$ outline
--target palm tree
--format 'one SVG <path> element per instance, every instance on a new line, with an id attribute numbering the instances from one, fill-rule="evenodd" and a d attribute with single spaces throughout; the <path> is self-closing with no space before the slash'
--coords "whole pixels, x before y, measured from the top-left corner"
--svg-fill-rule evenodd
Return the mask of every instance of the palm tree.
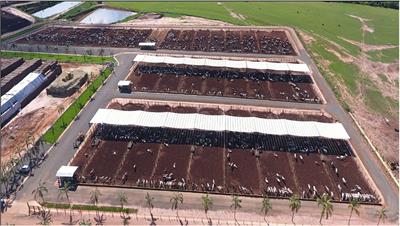
<path id="1" fill-rule="evenodd" d="M 90 195 L 90 202 L 95 205 L 97 205 L 99 201 L 99 196 L 101 196 L 102 195 L 98 189 L 97 187 L 96 189 L 91 192 Z"/>
<path id="2" fill-rule="evenodd" d="M 147 192 L 145 199 L 147 204 L 149 208 L 150 214 L 152 213 L 151 211 L 154 206 L 153 207 L 153 203 L 154 197 L 150 196 L 151 195 Z"/>
<path id="3" fill-rule="evenodd" d="M 70 183 L 66 183 L 68 182 L 64 183 L 64 186 L 59 189 L 58 198 L 62 200 L 64 196 L 67 199 L 69 208 L 69 215 L 70 225 L 73 225 L 72 212 L 71 204 L 69 196 L 69 192 L 71 188 L 71 187 Z"/>
<path id="4" fill-rule="evenodd" d="M 348 207 L 350 210 L 350 214 L 348 222 L 348 225 L 350 225 L 350 223 L 353 211 L 354 211 L 359 217 L 360 213 L 358 209 L 360 207 L 360 203 L 359 203 L 358 199 L 353 198 L 350 202 Z"/>
<path id="5" fill-rule="evenodd" d="M 118 200 L 120 203 L 122 211 L 124 207 L 124 204 L 127 204 L 127 197 L 124 192 L 120 192 L 119 194 L 118 192 Z"/>
<path id="6" fill-rule="evenodd" d="M 327 220 L 332 214 L 333 212 L 333 206 L 331 202 L 331 198 L 327 195 L 325 193 L 322 197 L 318 197 L 316 201 L 317 201 L 318 206 L 322 206 L 322 209 L 320 218 L 319 223 L 321 224 L 323 216 L 325 215 Z"/>
<path id="7" fill-rule="evenodd" d="M 52 215 L 50 211 L 51 210 L 43 210 L 39 213 L 38 217 L 40 220 L 41 221 L 37 224 L 44 225 L 50 225 L 52 222 Z"/>
<path id="8" fill-rule="evenodd" d="M 234 209 L 234 218 L 237 223 L 236 214 L 236 210 L 239 208 L 241 208 L 240 202 L 241 204 L 242 200 L 237 196 L 235 194 L 232 198 L 232 203 L 230 207 Z"/>
<path id="9" fill-rule="evenodd" d="M 211 196 L 210 198 L 208 194 L 204 196 L 202 196 L 202 202 L 206 216 L 207 220 L 208 218 L 208 210 L 211 209 L 211 208 L 213 204 L 213 200 L 212 202 Z"/>
<path id="10" fill-rule="evenodd" d="M 59 189 L 58 198 L 62 200 L 64 196 L 67 200 L 70 207 L 70 205 L 69 192 L 71 187 L 70 184 L 71 183 L 64 183 L 64 186 L 63 186 Z"/>
<path id="11" fill-rule="evenodd" d="M 262 206 L 261 210 L 264 214 L 264 221 L 267 222 L 266 217 L 270 209 L 271 211 L 272 207 L 272 206 L 268 197 L 268 196 L 265 195 L 264 197 L 263 195 Z"/>
<path id="12" fill-rule="evenodd" d="M 384 207 L 383 207 L 379 210 L 377 210 L 378 220 L 377 226 L 378 224 L 379 226 L 381 219 L 384 223 L 384 221 L 386 217 L 386 213 L 387 209 Z"/>
<path id="13" fill-rule="evenodd" d="M 292 221 L 294 224 L 294 214 L 298 212 L 298 211 L 301 207 L 301 203 L 300 199 L 298 195 L 294 195 L 290 197 L 289 201 L 289 203 L 290 201 L 289 206 L 292 212 Z"/>
<path id="14" fill-rule="evenodd" d="M 172 204 L 171 209 L 174 210 L 175 208 L 177 215 L 178 219 L 179 218 L 178 211 L 178 207 L 179 203 L 183 204 L 183 195 L 180 193 L 176 193 L 178 194 L 174 194 L 174 195 L 170 200 L 170 201 Z"/>
<path id="15" fill-rule="evenodd" d="M 34 199 L 38 202 L 37 197 L 40 197 L 41 198 L 43 203 L 45 202 L 44 195 L 44 193 L 48 194 L 48 190 L 45 184 L 45 182 L 43 182 L 39 181 L 39 183 L 37 187 L 37 188 L 32 191 L 32 194 L 34 194 Z"/>

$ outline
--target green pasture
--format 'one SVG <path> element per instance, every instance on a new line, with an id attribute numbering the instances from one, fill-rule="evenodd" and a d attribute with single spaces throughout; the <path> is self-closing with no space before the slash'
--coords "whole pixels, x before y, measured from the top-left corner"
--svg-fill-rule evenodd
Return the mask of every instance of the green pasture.
<path id="1" fill-rule="evenodd" d="M 60 62 L 75 63 L 83 63 L 100 64 L 105 62 L 109 62 L 115 60 L 111 57 L 103 56 L 98 56 L 78 55 L 60 54 L 42 53 L 30 52 L 8 51 L 1 51 L 0 55 L 2 58 L 6 58 L 21 57 L 25 59 L 37 59 L 39 58 L 43 60 L 56 60 Z"/>
<path id="2" fill-rule="evenodd" d="M 365 43 L 378 45 L 381 44 L 389 44 L 398 45 L 398 25 L 398 11 L 391 9 L 352 4 L 338 3 L 314 2 L 303 2 L 299 3 L 293 2 L 224 2 L 221 5 L 216 2 L 107 2 L 106 4 L 110 6 L 141 12 L 154 12 L 176 16 L 187 15 L 219 20 L 239 25 L 251 24 L 256 25 L 285 25 L 299 28 L 308 32 L 328 39 L 335 42 L 344 47 L 347 51 L 353 55 L 357 55 L 359 51 L 357 47 L 341 39 L 340 37 L 361 42 L 363 38 L 363 33 L 361 29 L 361 22 L 357 19 L 350 17 L 349 15 L 357 16 L 370 20 L 366 23 L 375 31 L 372 33 L 365 32 Z M 243 21 L 239 19 L 232 17 L 226 7 L 235 13 L 243 15 L 246 19 Z"/>

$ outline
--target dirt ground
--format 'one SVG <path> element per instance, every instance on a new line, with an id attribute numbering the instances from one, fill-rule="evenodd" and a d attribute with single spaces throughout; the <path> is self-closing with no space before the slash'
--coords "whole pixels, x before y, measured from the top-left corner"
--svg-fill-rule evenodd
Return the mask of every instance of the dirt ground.
<path id="1" fill-rule="evenodd" d="M 157 18 L 157 19 L 150 17 L 143 17 L 120 23 L 118 24 L 127 25 L 152 25 L 150 26 L 158 25 L 156 26 L 163 25 L 186 25 L 190 26 L 194 25 L 211 26 L 225 26 L 232 25 L 221 21 L 205 19 L 196 17 L 187 16 L 183 16 L 178 18 L 166 17 Z"/>
<path id="2" fill-rule="evenodd" d="M 80 95 L 85 88 L 82 88 L 72 96 L 65 98 L 57 98 L 47 95 L 45 89 L 34 99 L 19 112 L 17 116 L 13 119 L 1 129 L 1 135 L 2 139 L 1 146 L 1 163 L 4 163 L 11 159 L 18 147 L 25 147 L 25 141 L 31 131 L 35 141 L 56 121 L 59 116 L 56 108 L 61 105 L 66 109 L 72 103 L 74 99 Z M 102 66 L 98 65 L 93 65 L 65 63 L 60 63 L 62 70 L 68 71 L 78 69 L 86 71 L 90 74 L 97 75 L 99 72 Z"/>

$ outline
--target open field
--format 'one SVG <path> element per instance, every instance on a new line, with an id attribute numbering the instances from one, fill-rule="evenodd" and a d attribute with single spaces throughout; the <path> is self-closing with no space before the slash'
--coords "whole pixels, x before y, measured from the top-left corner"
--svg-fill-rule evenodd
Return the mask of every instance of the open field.
<path id="1" fill-rule="evenodd" d="M 79 166 L 78 172 L 80 184 L 105 184 L 114 186 L 143 187 L 155 189 L 175 189 L 179 190 L 236 194 L 258 195 L 267 194 L 273 197 L 287 197 L 295 193 L 300 194 L 303 199 L 313 199 L 317 195 L 325 192 L 336 200 L 346 200 L 344 193 L 353 193 L 361 187 L 361 194 L 374 194 L 364 178 L 351 153 L 347 153 L 348 157 L 341 159 L 337 156 L 343 155 L 344 146 L 337 148 L 329 145 L 338 144 L 342 141 L 329 141 L 319 140 L 319 146 L 325 143 L 326 153 L 318 152 L 298 152 L 292 148 L 281 146 L 286 138 L 282 137 L 275 149 L 264 149 L 259 141 L 266 140 L 273 143 L 275 139 L 254 138 L 251 143 L 244 135 L 240 138 L 230 132 L 222 133 L 140 127 L 134 128 L 116 127 L 104 125 L 97 125 L 95 129 L 72 160 L 71 165 Z M 179 112 L 205 112 L 202 108 L 195 109 L 190 107 L 186 110 L 184 106 L 180 106 L 132 104 L 121 105 L 114 102 L 108 107 L 126 110 L 168 111 Z M 231 110 L 228 114 L 238 116 L 252 116 L 253 112 L 242 110 Z M 259 145 L 261 151 L 259 158 L 255 152 L 251 145 Z M 280 116 L 265 112 L 265 117 L 278 117 Z M 301 118 L 293 113 L 282 117 Z M 291 138 L 293 142 L 299 142 L 298 138 Z M 375 202 L 374 198 L 370 200 L 365 202 Z M 327 120 L 320 116 L 319 120 Z M 131 128 L 137 132 L 131 133 Z M 136 134 L 131 139 L 131 134 Z M 345 184 L 342 178 L 346 178 Z M 123 135 L 118 133 L 124 131 Z M 309 139 L 311 143 L 316 142 Z"/>

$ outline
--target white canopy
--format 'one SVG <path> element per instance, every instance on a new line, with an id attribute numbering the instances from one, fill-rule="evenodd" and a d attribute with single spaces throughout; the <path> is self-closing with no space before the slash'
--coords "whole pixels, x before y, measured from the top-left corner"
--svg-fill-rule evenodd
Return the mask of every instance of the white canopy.
<path id="1" fill-rule="evenodd" d="M 73 177 L 74 174 L 78 168 L 78 166 L 61 166 L 57 172 L 56 175 L 58 177 Z"/>
<path id="2" fill-rule="evenodd" d="M 118 83 L 118 87 L 127 86 L 128 86 L 133 82 L 126 80 L 120 80 Z"/>
<path id="3" fill-rule="evenodd" d="M 182 57 L 157 56 L 151 55 L 137 55 L 134 60 L 135 62 L 158 63 L 177 64 L 192 65 L 201 66 L 218 67 L 237 68 L 262 70 L 283 71 L 302 72 L 306 73 L 311 72 L 306 64 L 286 63 L 265 62 L 245 61 L 226 60 L 220 59 L 205 59 Z"/>
<path id="4" fill-rule="evenodd" d="M 157 44 L 154 42 L 141 42 L 137 45 L 140 47 L 145 46 L 154 46 Z"/>
<path id="5" fill-rule="evenodd" d="M 128 111 L 117 110 L 113 109 L 99 109 L 89 123 L 93 124 L 128 125 L 150 127 L 172 128 L 181 129 L 192 129 L 214 131 L 227 131 L 247 133 L 257 133 L 275 135 L 287 135 L 305 137 L 321 137 L 335 139 L 342 139 L 349 140 L 349 136 L 341 123 L 326 123 L 310 121 L 300 121 L 281 119 L 270 119 L 251 117 L 243 117 L 224 115 L 208 115 L 195 113 L 191 114 L 167 112 Z"/>

